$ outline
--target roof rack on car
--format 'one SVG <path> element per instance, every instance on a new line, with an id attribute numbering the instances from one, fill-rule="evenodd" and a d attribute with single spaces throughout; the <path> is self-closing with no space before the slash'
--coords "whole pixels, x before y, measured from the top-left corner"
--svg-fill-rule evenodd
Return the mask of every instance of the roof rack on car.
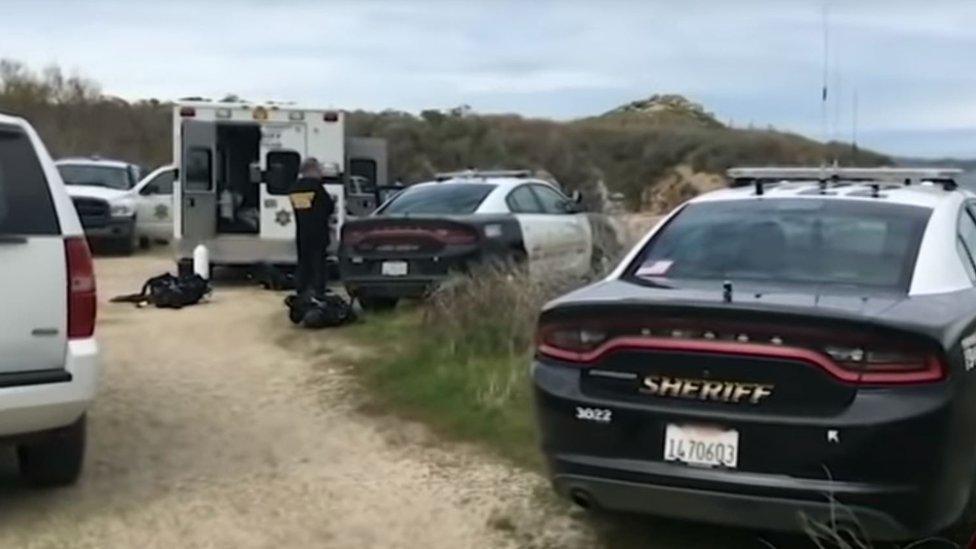
<path id="1" fill-rule="evenodd" d="M 843 168 L 834 166 L 822 167 L 750 167 L 732 168 L 727 171 L 732 187 L 755 185 L 757 194 L 762 194 L 764 185 L 774 184 L 786 181 L 819 181 L 824 190 L 829 183 L 850 182 L 869 182 L 898 184 L 907 186 L 915 184 L 928 183 L 940 185 L 948 192 L 959 187 L 956 180 L 963 170 L 947 168 L 896 168 L 890 167 L 868 168 Z"/>
<path id="2" fill-rule="evenodd" d="M 532 170 L 485 170 L 470 169 L 460 171 L 439 173 L 435 174 L 435 181 L 444 181 L 452 179 L 475 179 L 498 178 L 528 178 L 534 175 Z"/>

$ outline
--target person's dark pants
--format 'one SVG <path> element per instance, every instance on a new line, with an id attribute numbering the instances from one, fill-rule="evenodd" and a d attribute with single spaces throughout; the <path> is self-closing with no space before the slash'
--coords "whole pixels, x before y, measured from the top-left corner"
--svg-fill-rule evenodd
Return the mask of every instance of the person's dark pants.
<path id="1" fill-rule="evenodd" d="M 317 296 L 325 295 L 327 279 L 326 251 L 329 243 L 327 239 L 297 239 L 297 248 L 298 263 L 297 272 L 296 289 L 299 294 L 311 293 Z"/>

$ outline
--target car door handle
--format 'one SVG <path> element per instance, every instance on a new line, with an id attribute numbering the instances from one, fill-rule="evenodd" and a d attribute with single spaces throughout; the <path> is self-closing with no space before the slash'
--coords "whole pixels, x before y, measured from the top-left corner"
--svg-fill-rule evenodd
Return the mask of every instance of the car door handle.
<path id="1" fill-rule="evenodd" d="M 28 241 L 26 236 L 14 235 L 0 235 L 0 245 L 9 245 L 26 244 Z"/>

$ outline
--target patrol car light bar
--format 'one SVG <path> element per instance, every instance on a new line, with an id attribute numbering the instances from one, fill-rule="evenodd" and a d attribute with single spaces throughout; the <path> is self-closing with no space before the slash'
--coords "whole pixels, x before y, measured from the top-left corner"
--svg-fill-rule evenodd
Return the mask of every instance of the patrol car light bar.
<path id="1" fill-rule="evenodd" d="M 833 166 L 823 167 L 750 167 L 732 168 L 727 171 L 727 175 L 732 181 L 732 187 L 740 187 L 753 184 L 772 183 L 784 181 L 859 182 L 892 183 L 910 185 L 928 182 L 942 185 L 945 190 L 954 190 L 957 186 L 956 180 L 963 170 L 947 168 L 895 168 L 891 167 L 869 168 L 844 168 Z"/>
<path id="2" fill-rule="evenodd" d="M 456 178 L 467 179 L 478 179 L 507 177 L 514 178 L 525 178 L 533 176 L 532 170 L 481 170 L 471 169 L 466 170 L 451 172 L 438 173 L 434 176 L 436 181 L 443 181 Z"/>

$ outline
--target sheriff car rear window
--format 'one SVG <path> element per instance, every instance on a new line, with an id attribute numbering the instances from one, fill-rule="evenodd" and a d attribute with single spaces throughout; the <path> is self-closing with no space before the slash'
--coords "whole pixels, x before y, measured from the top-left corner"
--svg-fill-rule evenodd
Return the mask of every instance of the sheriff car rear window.
<path id="1" fill-rule="evenodd" d="M 646 246 L 627 273 L 635 279 L 661 282 L 689 280 L 764 282 L 776 284 L 833 285 L 873 288 L 907 292 L 921 240 L 931 209 L 881 202 L 810 199 L 778 199 L 705 202 L 689 205 L 672 219 Z"/>
<path id="2" fill-rule="evenodd" d="M 495 187 L 493 185 L 476 183 L 441 183 L 407 188 L 397 196 L 379 212 L 385 215 L 402 215 L 406 214 L 429 215 L 461 215 L 473 213 Z"/>
<path id="3" fill-rule="evenodd" d="M 59 224 L 46 179 L 35 151 L 26 134 L 18 128 L 0 125 L 0 235 L 55 235 L 60 233 Z"/>

